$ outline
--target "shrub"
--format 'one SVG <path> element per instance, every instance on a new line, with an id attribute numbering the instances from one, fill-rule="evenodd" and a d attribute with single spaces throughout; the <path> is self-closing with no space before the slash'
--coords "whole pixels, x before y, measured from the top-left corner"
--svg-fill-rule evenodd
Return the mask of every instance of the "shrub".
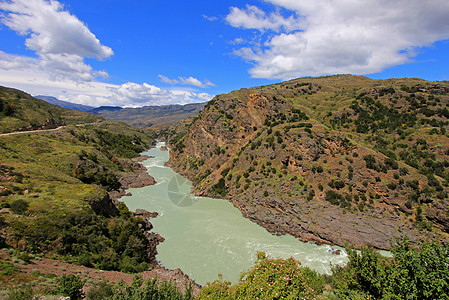
<path id="1" fill-rule="evenodd" d="M 58 280 L 59 292 L 66 296 L 70 297 L 71 300 L 77 299 L 81 299 L 82 298 L 84 294 L 82 290 L 84 283 L 86 282 L 76 275 L 71 274 L 69 275 L 62 275 Z"/>
<path id="2" fill-rule="evenodd" d="M 11 203 L 10 206 L 11 211 L 12 211 L 17 214 L 22 214 L 27 210 L 29 206 L 28 202 L 25 201 L 21 199 L 17 200 L 16 200 Z"/>
<path id="3" fill-rule="evenodd" d="M 299 262 L 292 258 L 286 259 L 276 259 L 267 257 L 264 253 L 259 253 L 258 258 L 254 266 L 249 271 L 242 273 L 240 280 L 237 284 L 231 286 L 230 282 L 217 281 L 208 284 L 200 293 L 199 299 L 312 299 L 321 293 L 323 286 L 323 280 L 321 276 L 308 268 L 301 267 Z"/>
<path id="4" fill-rule="evenodd" d="M 151 280 L 149 279 L 144 282 L 140 276 L 135 276 L 131 285 L 128 286 L 122 283 L 118 288 L 113 291 L 113 300 L 138 300 L 142 299 L 175 300 L 189 300 L 193 299 L 192 289 L 190 285 L 186 286 L 186 290 L 184 296 L 175 285 L 170 282 L 166 281 L 158 282 L 156 277 Z"/>
<path id="5" fill-rule="evenodd" d="M 217 195 L 222 196 L 226 196 L 228 192 L 226 185 L 225 180 L 226 179 L 222 178 L 218 181 L 218 183 L 212 186 L 210 190 L 211 193 Z"/>
<path id="6" fill-rule="evenodd" d="M 437 241 L 422 241 L 417 246 L 410 243 L 407 237 L 396 238 L 392 246 L 393 258 L 383 257 L 372 248 L 362 247 L 360 254 L 352 247 L 345 246 L 349 260 L 347 266 L 334 268 L 331 280 L 336 296 L 343 299 L 353 299 L 353 295 L 363 295 L 365 299 L 449 299 L 449 285 L 447 279 L 449 275 L 449 246 Z"/>
<path id="7" fill-rule="evenodd" d="M 105 282 L 100 282 L 100 283 L 90 288 L 85 297 L 89 300 L 100 300 L 107 299 L 113 296 L 114 295 L 114 291 L 113 290 L 112 285 Z"/>
<path id="8" fill-rule="evenodd" d="M 35 299 L 33 289 L 28 285 L 25 286 L 18 286 L 8 289 L 7 293 L 8 297 L 8 300 L 31 300 Z"/>
<path id="9" fill-rule="evenodd" d="M 18 267 L 8 262 L 0 262 L 0 275 L 4 275 L 8 276 L 12 275 L 18 271 L 19 269 Z"/>

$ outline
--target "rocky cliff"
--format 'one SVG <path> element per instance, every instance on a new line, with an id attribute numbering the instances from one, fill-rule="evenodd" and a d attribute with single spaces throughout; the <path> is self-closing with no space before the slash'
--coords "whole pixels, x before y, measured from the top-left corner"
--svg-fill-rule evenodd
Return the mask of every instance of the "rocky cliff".
<path id="1" fill-rule="evenodd" d="M 239 90 L 226 95 L 216 96 L 192 122 L 179 125 L 168 137 L 172 149 L 169 165 L 193 181 L 195 194 L 229 199 L 244 215 L 273 233 L 284 234 L 288 233 L 302 240 L 343 245 L 346 241 L 358 246 L 365 244 L 382 249 L 390 249 L 389 241 L 395 236 L 405 233 L 414 241 L 422 237 L 446 237 L 449 229 L 448 223 L 449 141 L 446 131 L 448 120 L 449 83 L 409 79 L 373 80 L 363 77 L 342 75 L 327 77 L 298 79 L 274 85 Z"/>

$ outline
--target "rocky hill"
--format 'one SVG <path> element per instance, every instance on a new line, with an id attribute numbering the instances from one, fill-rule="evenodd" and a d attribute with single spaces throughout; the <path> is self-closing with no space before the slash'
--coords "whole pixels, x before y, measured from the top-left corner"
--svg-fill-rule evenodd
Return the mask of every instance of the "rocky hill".
<path id="1" fill-rule="evenodd" d="M 448 188 L 449 180 L 449 137 L 447 132 L 449 113 L 449 82 L 432 82 L 416 79 L 373 80 L 363 77 L 340 75 L 327 77 L 297 79 L 278 84 L 235 91 L 229 94 L 216 96 L 190 124 L 181 124 L 168 135 L 172 150 L 169 165 L 193 181 L 195 194 L 228 198 L 244 215 L 273 233 L 284 234 L 289 233 L 302 240 L 339 244 L 349 242 L 358 247 L 364 244 L 389 250 L 392 237 L 406 233 L 413 242 L 422 237 L 446 237 L 449 230 Z"/>

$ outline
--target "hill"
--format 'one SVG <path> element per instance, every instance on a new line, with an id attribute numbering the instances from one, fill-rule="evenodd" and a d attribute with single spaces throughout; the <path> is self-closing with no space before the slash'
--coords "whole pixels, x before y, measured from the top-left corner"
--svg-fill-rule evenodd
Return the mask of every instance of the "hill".
<path id="1" fill-rule="evenodd" d="M 87 112 L 91 112 L 94 108 L 94 107 L 78 104 L 60 100 L 54 97 L 49 96 L 37 95 L 38 96 L 34 96 L 34 98 L 40 99 L 54 105 L 58 105 L 64 108 L 81 111 Z"/>
<path id="2" fill-rule="evenodd" d="M 114 200 L 130 187 L 140 187 L 156 183 L 148 174 L 146 168 L 133 159 L 156 142 L 154 133 L 137 129 L 121 122 L 109 122 L 94 114 L 72 111 L 50 104 L 17 90 L 1 88 L 1 119 L 3 132 L 24 129 L 25 125 L 44 129 L 0 136 L 0 248 L 9 248 L 7 252 L 24 263 L 35 257 L 48 257 L 103 270 L 116 270 L 128 273 L 134 273 L 147 270 L 156 264 L 155 255 L 159 238 L 153 233 L 149 233 L 152 224 L 140 216 L 132 214 L 125 205 Z M 21 274 L 0 273 L 0 280 L 5 288 L 15 280 L 21 281 Z M 0 269 L 10 267 L 2 252 L 0 256 Z M 45 130 L 62 124 L 66 125 L 53 130 Z"/>
<path id="3" fill-rule="evenodd" d="M 449 83 L 409 79 L 372 80 L 364 77 L 339 75 L 326 77 L 296 79 L 278 84 L 235 91 L 229 94 L 216 96 L 190 124 L 181 124 L 168 134 L 172 150 L 169 165 L 193 181 L 195 193 L 229 199 L 244 215 L 274 233 L 291 234 L 303 240 L 342 245 L 348 241 L 359 247 L 363 244 L 390 250 L 390 240 L 404 232 L 415 242 L 421 237 L 446 237 L 449 230 L 448 186 L 449 182 L 449 138 L 447 131 L 449 112 Z"/>
<path id="4" fill-rule="evenodd" d="M 5 133 L 15 131 L 24 131 L 40 129 L 51 129 L 63 125 L 70 125 L 86 123 L 91 123 L 104 120 L 101 116 L 79 111 L 74 111 L 50 104 L 43 100 L 37 99 L 26 93 L 18 90 L 4 87 L 0 87 L 0 133 Z"/>

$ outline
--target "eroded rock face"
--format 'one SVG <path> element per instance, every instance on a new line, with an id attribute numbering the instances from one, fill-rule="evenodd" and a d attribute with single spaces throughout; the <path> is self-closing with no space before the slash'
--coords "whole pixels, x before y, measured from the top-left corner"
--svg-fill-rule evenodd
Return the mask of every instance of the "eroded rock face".
<path id="1" fill-rule="evenodd" d="M 135 161 L 131 163 L 130 167 L 131 167 L 133 171 L 132 173 L 128 172 L 117 172 L 116 175 L 121 186 L 120 190 L 111 191 L 109 194 L 113 200 L 117 200 L 124 196 L 129 195 L 126 192 L 127 189 L 132 188 L 139 188 L 147 186 L 156 184 L 155 180 L 152 176 L 148 174 L 147 168 L 143 165 Z"/>
<path id="2" fill-rule="evenodd" d="M 95 213 L 98 214 L 106 216 L 116 216 L 119 214 L 119 210 L 117 208 L 114 204 L 109 195 L 110 194 L 104 193 L 103 196 L 91 199 L 90 200 L 90 204 Z"/>
<path id="3" fill-rule="evenodd" d="M 446 200 L 437 200 L 435 191 L 430 197 L 416 192 L 425 189 L 428 179 L 410 166 L 401 161 L 389 158 L 395 156 L 389 152 L 377 151 L 379 141 L 369 144 L 374 139 L 369 135 L 356 135 L 349 131 L 332 130 L 326 119 L 310 118 L 305 110 L 297 109 L 294 97 L 302 97 L 301 107 L 308 107 L 306 97 L 322 91 L 325 98 L 335 86 L 322 86 L 312 83 L 306 85 L 292 82 L 289 89 L 280 91 L 271 86 L 233 92 L 228 95 L 219 95 L 210 102 L 191 125 L 169 137 L 171 151 L 168 165 L 192 181 L 196 195 L 226 198 L 230 200 L 245 216 L 275 234 L 290 234 L 302 240 L 343 245 L 346 241 L 358 247 L 365 244 L 381 249 L 390 249 L 390 242 L 394 237 L 407 234 L 413 242 L 422 237 L 436 237 L 435 232 L 422 231 L 422 225 L 414 221 L 418 206 L 424 205 L 427 220 L 445 237 L 448 229 Z M 386 102 L 393 101 L 384 93 L 392 93 L 390 88 L 375 87 L 368 91 L 363 87 L 363 93 Z M 355 118 L 358 107 L 348 105 L 348 109 L 334 113 L 336 119 Z M 443 146 L 435 146 L 435 153 L 445 154 Z M 398 107 L 406 112 L 405 99 Z M 392 140 L 399 139 L 398 135 L 392 134 Z M 438 187 L 446 192 L 448 188 Z M 402 101 L 399 95 L 396 102 Z M 377 82 L 368 82 L 374 86 Z M 353 90 L 354 86 L 347 82 Z"/>

